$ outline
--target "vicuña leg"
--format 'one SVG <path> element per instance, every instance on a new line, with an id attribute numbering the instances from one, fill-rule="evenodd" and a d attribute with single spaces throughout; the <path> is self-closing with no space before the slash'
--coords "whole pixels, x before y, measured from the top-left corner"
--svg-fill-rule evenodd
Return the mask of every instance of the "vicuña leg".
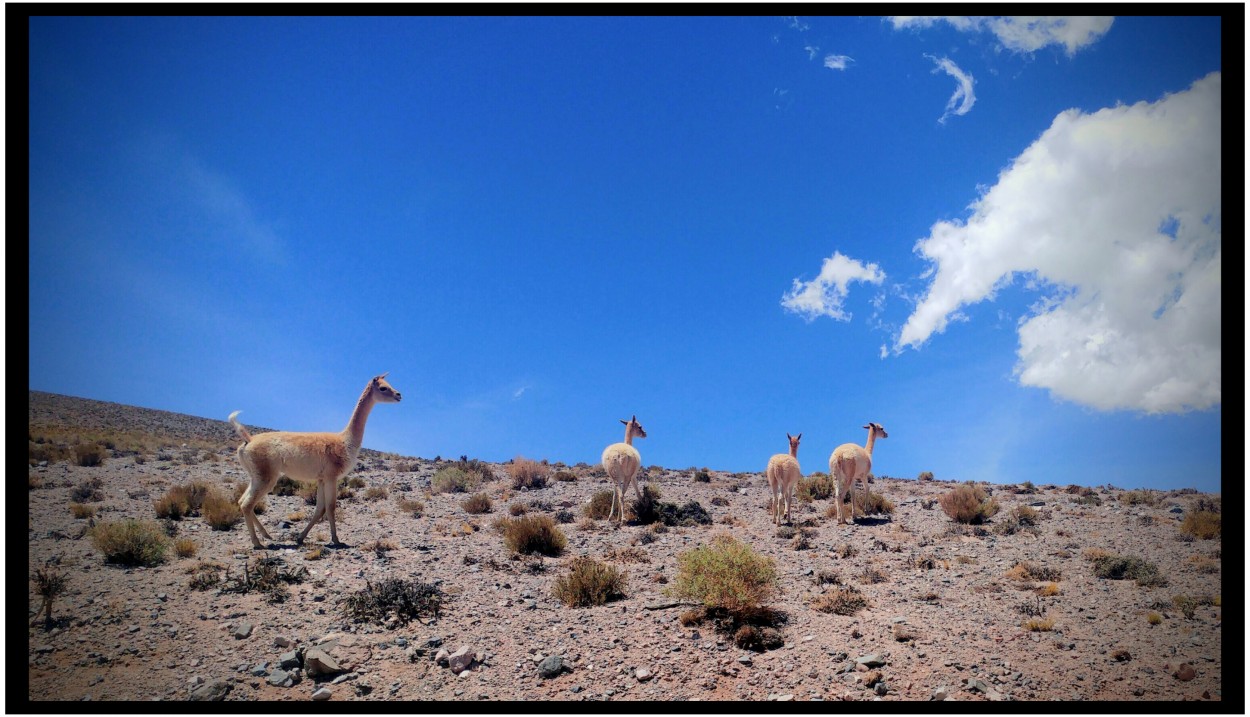
<path id="1" fill-rule="evenodd" d="M 325 515 L 327 508 L 325 485 L 324 481 L 317 481 L 316 506 L 314 512 L 305 528 L 301 532 L 296 541 L 297 545 L 302 545 L 311 528 Z"/>

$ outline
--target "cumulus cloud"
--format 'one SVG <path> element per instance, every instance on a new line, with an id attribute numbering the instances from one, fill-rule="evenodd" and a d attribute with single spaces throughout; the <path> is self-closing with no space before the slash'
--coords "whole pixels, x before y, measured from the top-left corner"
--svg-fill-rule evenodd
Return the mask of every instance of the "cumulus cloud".
<path id="1" fill-rule="evenodd" d="M 960 315 L 960 308 L 988 299 L 1019 276 L 1044 296 L 1020 321 L 1016 373 L 1021 384 L 1049 389 L 1054 396 L 1103 410 L 1126 409 L 1160 413 L 1207 409 L 1221 402 L 1221 184 L 1221 75 L 1217 71 L 1160 100 L 1106 108 L 1090 114 L 1067 110 L 972 203 L 967 221 L 938 221 L 914 250 L 930 264 L 928 289 L 895 340 L 894 352 L 918 347 Z"/>
<path id="2" fill-rule="evenodd" d="M 841 321 L 849 321 L 851 314 L 843 309 L 843 304 L 848 294 L 850 282 L 858 281 L 880 285 L 886 277 L 875 263 L 864 264 L 835 251 L 831 257 L 824 259 L 819 275 L 811 281 L 803 282 L 796 278 L 790 290 L 784 294 L 781 303 L 786 310 L 799 314 L 809 322 L 822 315 Z"/>
<path id="3" fill-rule="evenodd" d="M 943 71 L 955 79 L 957 83 L 956 89 L 947 103 L 944 114 L 938 119 L 939 123 L 943 123 L 952 114 L 960 116 L 967 114 L 975 103 L 975 95 L 973 90 L 974 80 L 971 75 L 963 71 L 952 61 L 945 57 L 939 58 L 928 55 L 924 55 L 937 64 L 933 72 Z"/>
<path id="4" fill-rule="evenodd" d="M 824 67 L 837 70 L 845 70 L 849 62 L 853 62 L 853 59 L 845 55 L 840 55 L 830 54 L 825 56 L 824 61 Z"/>
<path id="5" fill-rule="evenodd" d="M 1106 16 L 1017 16 L 997 17 L 975 16 L 896 16 L 888 18 L 895 29 L 912 28 L 926 28 L 943 21 L 961 32 L 992 32 L 1004 48 L 1016 52 L 1032 52 L 1052 44 L 1062 46 L 1070 58 L 1079 50 L 1099 40 L 1112 26 L 1114 18 Z"/>

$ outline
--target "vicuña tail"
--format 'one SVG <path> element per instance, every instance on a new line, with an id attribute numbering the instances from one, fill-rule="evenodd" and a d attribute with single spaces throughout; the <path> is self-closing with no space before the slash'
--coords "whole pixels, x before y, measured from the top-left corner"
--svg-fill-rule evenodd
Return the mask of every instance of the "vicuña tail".
<path id="1" fill-rule="evenodd" d="M 244 427 L 235 419 L 242 411 L 236 410 L 230 414 L 228 419 L 245 442 L 249 442 L 253 438 Z"/>

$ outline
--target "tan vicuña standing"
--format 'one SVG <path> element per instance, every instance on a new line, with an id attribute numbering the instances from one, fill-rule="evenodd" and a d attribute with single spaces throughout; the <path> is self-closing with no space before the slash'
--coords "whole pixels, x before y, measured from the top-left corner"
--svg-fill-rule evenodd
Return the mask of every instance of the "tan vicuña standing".
<path id="1" fill-rule="evenodd" d="M 375 403 L 400 402 L 401 394 L 385 381 L 385 373 L 371 379 L 357 403 L 346 428 L 337 433 L 276 431 L 252 435 L 235 419 L 240 411 L 230 413 L 229 420 L 244 441 L 237 451 L 240 462 L 250 477 L 250 484 L 238 500 L 255 548 L 264 548 L 257 536 L 257 529 L 268 541 L 272 539 L 254 512 L 255 504 L 271 491 L 279 478 L 284 475 L 296 480 L 316 483 L 317 489 L 315 510 L 308 524 L 299 535 L 296 544 L 302 544 L 312 526 L 324 517 L 328 517 L 332 544 L 338 544 L 336 521 L 337 482 L 353 468 L 362 443 L 365 424 Z"/>
<path id="2" fill-rule="evenodd" d="M 854 523 L 854 507 L 853 484 L 855 480 L 860 480 L 866 497 L 868 490 L 867 478 L 872 466 L 872 455 L 875 439 L 889 437 L 881 424 L 870 423 L 862 427 L 869 431 L 865 447 L 850 443 L 838 446 L 831 455 L 829 463 L 831 476 L 833 480 L 833 498 L 838 524 L 846 524 L 842 507 L 842 494 L 847 495 L 850 499 L 851 523 Z"/>
<path id="3" fill-rule="evenodd" d="M 636 478 L 641 465 L 640 453 L 632 446 L 632 438 L 645 438 L 647 434 L 637 421 L 635 415 L 628 421 L 620 420 L 626 425 L 625 442 L 611 444 L 604 450 L 601 459 L 604 468 L 613 484 L 614 489 L 612 506 L 608 519 L 611 520 L 613 514 L 618 514 L 618 525 L 623 522 L 624 512 L 623 496 L 631 481 L 638 498 L 642 497 Z"/>
<path id="4" fill-rule="evenodd" d="M 766 475 L 770 489 L 770 506 L 775 525 L 781 525 L 782 502 L 784 499 L 784 515 L 787 522 L 791 522 L 791 507 L 794 489 L 802 475 L 797 456 L 797 452 L 802 434 L 791 436 L 787 433 L 790 447 L 788 454 L 774 454 L 767 464 Z"/>

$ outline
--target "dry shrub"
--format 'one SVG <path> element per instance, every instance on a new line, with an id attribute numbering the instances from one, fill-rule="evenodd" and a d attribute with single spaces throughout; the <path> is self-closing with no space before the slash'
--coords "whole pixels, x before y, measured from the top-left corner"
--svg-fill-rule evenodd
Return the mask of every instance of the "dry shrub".
<path id="1" fill-rule="evenodd" d="M 157 517 L 176 520 L 201 514 L 203 503 L 210 491 L 210 486 L 202 481 L 195 481 L 191 483 L 173 486 L 160 498 L 153 502 Z"/>
<path id="2" fill-rule="evenodd" d="M 52 614 L 53 601 L 62 594 L 68 586 L 68 577 L 60 573 L 49 565 L 36 569 L 31 578 L 35 585 L 36 593 L 42 598 L 42 603 L 36 612 L 44 612 L 44 628 L 49 631 L 54 625 Z"/>
<path id="3" fill-rule="evenodd" d="M 695 482 L 709 483 L 711 479 L 710 474 L 706 469 L 701 469 L 693 472 L 692 479 Z"/>
<path id="4" fill-rule="evenodd" d="M 175 554 L 181 558 L 191 557 L 196 554 L 198 547 L 194 540 L 186 538 L 176 540 L 174 546 Z"/>
<path id="5" fill-rule="evenodd" d="M 858 575 L 856 576 L 860 583 L 865 585 L 872 584 L 883 583 L 888 581 L 888 577 L 885 572 L 874 566 L 870 565 L 866 565 Z"/>
<path id="6" fill-rule="evenodd" d="M 1054 582 L 1050 582 L 1038 588 L 1036 592 L 1039 596 L 1048 597 L 1059 595 L 1061 590 L 1058 584 Z"/>
<path id="7" fill-rule="evenodd" d="M 492 511 L 492 500 L 484 493 L 476 493 L 460 502 L 462 507 L 467 513 L 474 514 L 483 514 Z"/>
<path id="8" fill-rule="evenodd" d="M 1116 580 L 1127 579 L 1134 579 L 1139 586 L 1148 587 L 1164 586 L 1168 583 L 1166 578 L 1155 564 L 1136 557 L 1109 554 L 1099 556 L 1093 559 L 1094 574 L 1100 578 Z"/>
<path id="9" fill-rule="evenodd" d="M 1030 561 L 1018 561 L 1006 572 L 1005 576 L 1010 579 L 1020 581 L 1048 581 L 1053 582 L 1061 579 L 1061 570 L 1039 565 Z"/>
<path id="10" fill-rule="evenodd" d="M 801 477 L 795 487 L 795 497 L 801 502 L 811 502 L 815 500 L 825 500 L 833 496 L 833 478 L 823 473 L 815 473 L 808 477 Z"/>
<path id="11" fill-rule="evenodd" d="M 202 514 L 207 524 L 215 530 L 229 530 L 243 521 L 243 516 L 238 504 L 228 496 L 216 490 L 212 490 L 204 499 L 201 509 Z"/>
<path id="12" fill-rule="evenodd" d="M 858 548 L 850 543 L 844 543 L 833 551 L 841 558 L 846 559 L 852 557 L 858 553 Z"/>
<path id="13" fill-rule="evenodd" d="M 469 472 L 457 466 L 445 466 L 435 473 L 431 481 L 431 491 L 436 494 L 443 493 L 462 493 L 477 489 L 482 482 L 480 473 Z"/>
<path id="14" fill-rule="evenodd" d="M 101 522 L 91 529 L 91 534 L 94 545 L 105 557 L 108 562 L 131 566 L 154 566 L 164 561 L 166 552 L 169 547 L 169 540 L 161 526 L 153 521 L 140 521 L 133 519 L 123 519 L 119 521 Z"/>
<path id="15" fill-rule="evenodd" d="M 398 549 L 399 545 L 392 540 L 385 538 L 379 538 L 359 546 L 363 552 L 373 552 L 379 557 L 384 557 L 387 552 Z"/>
<path id="16" fill-rule="evenodd" d="M 590 500 L 583 509 L 583 514 L 588 518 L 595 520 L 600 520 L 605 519 L 609 516 L 614 498 L 614 493 L 613 489 L 604 489 L 595 492 Z"/>
<path id="17" fill-rule="evenodd" d="M 685 611 L 679 615 L 679 623 L 685 627 L 689 627 L 701 624 L 706 616 L 706 612 L 702 608 L 698 608 Z"/>
<path id="18" fill-rule="evenodd" d="M 668 593 L 677 597 L 696 601 L 708 608 L 724 610 L 731 615 L 740 615 L 759 608 L 775 593 L 778 583 L 775 561 L 771 558 L 758 554 L 748 545 L 727 534 L 718 534 L 709 543 L 678 555 L 678 573 Z"/>
<path id="19" fill-rule="evenodd" d="M 374 486 L 366 489 L 364 496 L 366 500 L 374 501 L 384 499 L 388 497 L 389 493 L 388 489 L 384 486 Z"/>
<path id="20" fill-rule="evenodd" d="M 523 504 L 519 502 L 514 502 L 509 505 L 508 511 L 511 516 L 516 517 L 524 515 L 528 512 L 528 508 Z"/>
<path id="21" fill-rule="evenodd" d="M 400 497 L 396 502 L 397 508 L 402 512 L 409 513 L 414 517 L 418 517 L 422 515 L 425 506 L 423 502 L 416 500 L 409 499 Z"/>
<path id="22" fill-rule="evenodd" d="M 880 494 L 868 490 L 867 496 L 863 496 L 861 509 L 864 515 L 873 514 L 879 514 L 890 515 L 894 513 L 895 509 L 894 503 Z"/>
<path id="23" fill-rule="evenodd" d="M 557 556 L 562 553 L 567 544 L 567 540 L 564 534 L 548 515 L 528 515 L 509 519 L 502 527 L 505 545 L 513 552 L 519 554 L 540 554 L 548 556 Z"/>
<path id="24" fill-rule="evenodd" d="M 854 585 L 838 586 L 830 591 L 819 595 L 811 601 L 811 606 L 821 612 L 849 616 L 868 606 L 868 599 Z"/>
<path id="25" fill-rule="evenodd" d="M 918 482 L 926 482 L 934 480 L 934 474 L 930 471 L 922 471 L 917 478 Z"/>
<path id="26" fill-rule="evenodd" d="M 1049 618 L 1035 617 L 1027 620 L 1023 623 L 1023 627 L 1027 630 L 1033 632 L 1052 631 L 1056 622 L 1054 618 Z"/>
<path id="27" fill-rule="evenodd" d="M 96 507 L 80 503 L 72 502 L 69 505 L 70 512 L 75 519 L 84 519 L 92 517 L 96 514 Z"/>
<path id="28" fill-rule="evenodd" d="M 258 592 L 263 593 L 269 603 L 283 603 L 290 596 L 286 585 L 302 583 L 309 575 L 308 569 L 304 567 L 282 569 L 286 562 L 280 557 L 261 557 L 250 563 L 244 563 L 242 576 L 231 576 L 231 571 L 227 567 L 221 591 L 226 592 L 245 593 Z"/>
<path id="29" fill-rule="evenodd" d="M 318 485 L 316 482 L 301 482 L 296 490 L 298 495 L 303 499 L 306 505 L 315 505 L 317 501 Z"/>
<path id="30" fill-rule="evenodd" d="M 1150 507 L 1156 507 L 1160 505 L 1162 501 L 1161 495 L 1154 491 L 1143 489 L 1123 492 L 1118 497 L 1119 502 L 1123 504 L 1132 506 L 1139 505 L 1144 505 Z"/>
<path id="31" fill-rule="evenodd" d="M 1147 614 L 1147 619 L 1148 623 L 1152 625 L 1157 625 L 1161 623 L 1163 619 L 1161 614 L 1153 611 Z"/>
<path id="32" fill-rule="evenodd" d="M 513 488 L 518 489 L 524 488 L 531 489 L 545 488 L 550 468 L 546 465 L 517 455 L 512 463 L 507 465 L 506 469 L 512 481 Z"/>
<path id="33" fill-rule="evenodd" d="M 575 482 L 577 478 L 576 474 L 569 471 L 562 470 L 557 472 L 553 475 L 553 480 L 560 482 Z"/>
<path id="34" fill-rule="evenodd" d="M 1207 510 L 1196 510 L 1186 513 L 1180 527 L 1182 533 L 1202 540 L 1221 538 L 1221 517 L 1220 513 Z"/>
<path id="35" fill-rule="evenodd" d="M 733 634 L 734 644 L 741 649 L 745 649 L 760 652 L 781 647 L 784 641 L 779 631 L 773 628 L 747 624 L 739 627 Z"/>
<path id="36" fill-rule="evenodd" d="M 71 501 L 80 503 L 95 502 L 99 502 L 104 500 L 105 496 L 102 489 L 103 483 L 99 477 L 91 477 L 80 482 L 72 489 L 70 495 Z"/>
<path id="37" fill-rule="evenodd" d="M 605 558 L 614 562 L 649 563 L 650 558 L 644 549 L 636 547 L 625 547 L 621 548 L 613 548 L 606 551 L 604 555 Z"/>
<path id="38" fill-rule="evenodd" d="M 962 484 L 951 491 L 939 497 L 939 503 L 946 514 L 958 523 L 969 524 L 980 524 L 997 513 L 999 509 L 997 501 L 987 495 L 981 487 L 972 485 Z"/>
<path id="39" fill-rule="evenodd" d="M 105 461 L 108 452 L 106 448 L 98 444 L 93 443 L 91 444 L 79 444 L 74 447 L 73 451 L 75 464 L 79 466 L 88 467 L 93 467 L 102 465 Z"/>
<path id="40" fill-rule="evenodd" d="M 283 475 L 276 482 L 271 492 L 277 496 L 292 496 L 300 494 L 301 489 L 304 483 Z"/>
<path id="41" fill-rule="evenodd" d="M 44 482 L 41 476 L 34 474 L 28 474 L 28 490 L 38 489 L 43 487 Z"/>
<path id="42" fill-rule="evenodd" d="M 556 579 L 553 589 L 553 595 L 567 606 L 574 607 L 601 605 L 613 599 L 623 598 L 626 578 L 615 566 L 600 562 L 590 557 L 577 557 L 571 562 L 568 573 Z"/>
<path id="43" fill-rule="evenodd" d="M 398 578 L 390 578 L 375 584 L 366 581 L 366 587 L 339 600 L 346 615 L 357 622 L 370 621 L 390 627 L 404 625 L 414 619 L 425 618 L 435 618 L 439 616 L 444 595 L 437 586 Z"/>

